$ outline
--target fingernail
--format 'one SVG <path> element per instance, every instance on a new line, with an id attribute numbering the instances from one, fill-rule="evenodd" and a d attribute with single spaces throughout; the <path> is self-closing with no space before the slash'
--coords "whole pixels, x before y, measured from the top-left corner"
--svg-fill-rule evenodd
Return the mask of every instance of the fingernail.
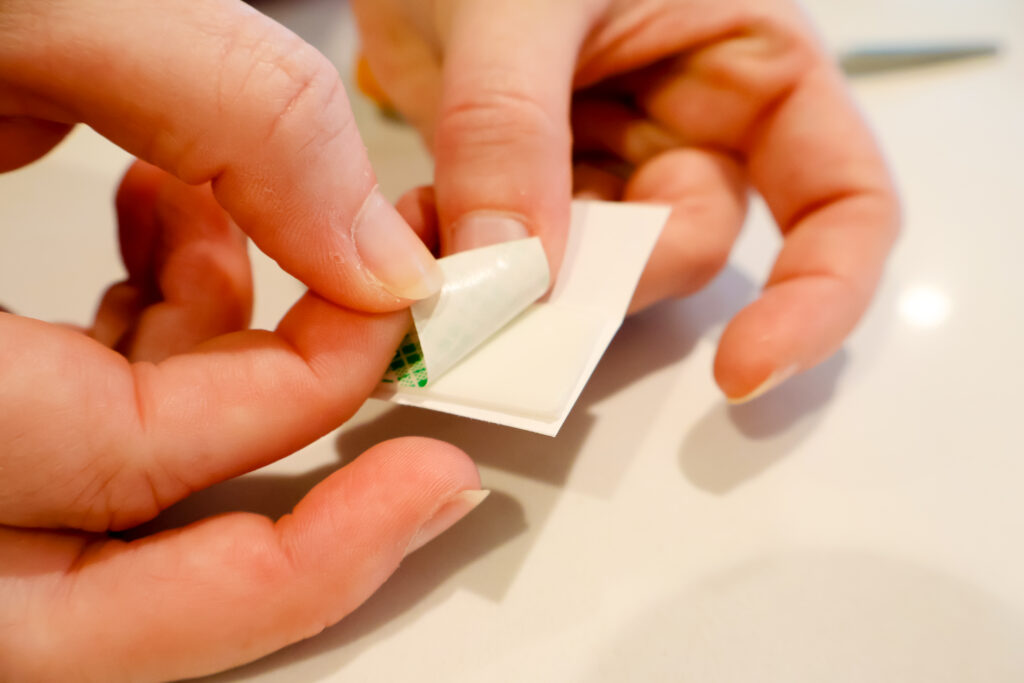
<path id="1" fill-rule="evenodd" d="M 405 552 L 406 556 L 422 547 L 448 529 L 474 509 L 490 494 L 490 490 L 466 490 L 455 495 L 443 504 L 438 510 L 417 532 L 411 540 Z"/>
<path id="2" fill-rule="evenodd" d="M 462 217 L 453 227 L 452 251 L 457 253 L 504 242 L 529 238 L 531 234 L 522 221 L 507 214 L 487 212 L 474 212 Z"/>
<path id="3" fill-rule="evenodd" d="M 432 254 L 394 208 L 375 188 L 366 199 L 355 220 L 352 229 L 355 246 L 362 263 L 386 290 L 394 296 L 415 300 L 423 299 L 437 292 L 443 284 L 443 274 Z"/>
<path id="4" fill-rule="evenodd" d="M 792 365 L 785 369 L 773 372 L 768 378 L 749 393 L 740 397 L 727 397 L 727 401 L 731 404 L 736 405 L 747 403 L 763 395 L 795 375 L 798 370 L 798 366 Z"/>

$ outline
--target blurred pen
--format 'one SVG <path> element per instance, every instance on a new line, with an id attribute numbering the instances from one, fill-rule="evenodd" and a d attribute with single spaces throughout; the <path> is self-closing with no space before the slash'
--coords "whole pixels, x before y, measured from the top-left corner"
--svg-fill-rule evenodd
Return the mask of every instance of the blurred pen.
<path id="1" fill-rule="evenodd" d="M 954 45 L 907 45 L 901 44 L 873 46 L 854 49 L 839 55 L 840 68 L 849 76 L 867 75 L 902 70 L 971 58 L 992 56 L 998 53 L 998 46 L 994 43 L 985 43 Z"/>

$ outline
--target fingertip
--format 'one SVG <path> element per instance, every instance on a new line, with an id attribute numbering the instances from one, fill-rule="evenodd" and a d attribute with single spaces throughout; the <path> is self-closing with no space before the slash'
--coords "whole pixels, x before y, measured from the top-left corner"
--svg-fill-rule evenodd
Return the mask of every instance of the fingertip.
<path id="1" fill-rule="evenodd" d="M 806 276 L 774 285 L 764 290 L 760 298 L 742 310 L 727 326 L 720 340 L 714 366 L 714 378 L 729 401 L 739 403 L 752 400 L 778 386 L 797 373 L 815 366 L 833 354 L 853 328 L 864 308 L 859 298 L 842 280 L 825 276 Z"/>
<path id="2" fill-rule="evenodd" d="M 454 495 L 441 505 L 432 516 L 414 535 L 403 553 L 407 556 L 429 543 L 454 525 L 480 505 L 490 494 L 490 490 L 476 489 L 467 489 Z"/>
<path id="3" fill-rule="evenodd" d="M 443 275 L 433 255 L 418 235 L 397 210 L 374 188 L 367 197 L 352 226 L 353 241 L 361 262 L 381 287 L 396 298 L 392 311 L 405 306 L 407 301 L 424 299 L 437 292 L 443 284 Z"/>
<path id="4" fill-rule="evenodd" d="M 396 562 L 405 554 L 424 544 L 460 519 L 482 501 L 482 497 L 462 496 L 467 491 L 481 491 L 481 482 L 479 473 L 473 461 L 464 451 L 449 443 L 425 437 L 409 436 L 392 439 L 371 447 L 336 475 L 322 482 L 300 505 L 335 504 L 342 489 L 350 507 L 368 515 L 362 525 L 355 524 L 387 551 Z M 384 517 L 379 512 L 382 501 L 387 504 L 387 513 Z M 440 514 L 444 508 L 449 508 L 445 514 Z"/>
<path id="5" fill-rule="evenodd" d="M 421 500 L 421 494 L 441 498 L 468 489 L 478 489 L 480 485 L 479 473 L 473 461 L 463 450 L 449 443 L 426 437 L 416 436 L 407 436 L 391 439 L 371 447 L 350 464 L 354 474 L 371 476 L 375 480 L 393 481 L 398 488 L 398 492 L 413 496 L 413 500 Z"/>
<path id="6" fill-rule="evenodd" d="M 422 437 L 401 437 L 377 444 L 312 489 L 299 503 L 292 514 L 277 523 L 277 532 L 299 572 L 310 568 L 339 574 L 356 601 L 349 599 L 330 616 L 333 621 L 339 619 L 371 593 L 391 574 L 408 552 L 432 539 L 470 512 L 483 498 L 464 495 L 468 491 L 480 491 L 480 476 L 471 459 L 460 449 L 444 442 Z"/>
<path id="7" fill-rule="evenodd" d="M 450 443 L 428 437 L 411 436 L 394 439 L 387 443 L 395 444 L 422 465 L 434 468 L 436 473 L 444 473 L 453 489 L 464 489 L 479 488 L 481 482 L 479 472 L 472 458 L 460 448 Z"/>
<path id="8" fill-rule="evenodd" d="M 713 371 L 715 380 L 722 392 L 730 403 L 742 403 L 764 393 L 773 386 L 770 382 L 776 370 L 774 361 L 754 351 L 757 342 L 741 332 L 736 332 L 733 322 L 726 330 L 720 342 L 715 358 Z"/>
<path id="9" fill-rule="evenodd" d="M 399 488 L 395 492 L 394 516 L 402 528 L 393 535 L 402 540 L 401 557 L 407 556 L 426 545 L 453 526 L 477 507 L 488 497 L 490 491 L 482 489 L 478 470 L 468 455 L 455 445 L 429 438 L 412 436 L 393 439 L 375 446 L 361 456 L 359 460 L 367 459 L 362 466 L 371 469 L 375 478 L 387 478 L 391 473 Z"/>
<path id="10" fill-rule="evenodd" d="M 799 368 L 794 365 L 787 368 L 772 371 L 762 382 L 746 393 L 738 394 L 731 394 L 723 387 L 727 402 L 733 405 L 741 405 L 752 401 L 769 392 L 785 382 L 798 372 Z"/>

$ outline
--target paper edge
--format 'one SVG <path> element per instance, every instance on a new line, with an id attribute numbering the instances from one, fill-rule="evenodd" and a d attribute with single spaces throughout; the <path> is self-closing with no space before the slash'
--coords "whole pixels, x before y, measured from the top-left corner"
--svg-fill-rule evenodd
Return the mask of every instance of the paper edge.
<path id="1" fill-rule="evenodd" d="M 581 371 L 576 385 L 559 416 L 550 420 L 455 403 L 433 397 L 422 397 L 399 391 L 392 385 L 378 383 L 369 397 L 395 404 L 426 409 L 554 437 L 559 433 L 625 319 L 630 297 L 623 306 L 613 313 L 601 334 L 596 339 L 590 358 Z M 609 202 L 600 200 L 574 200 L 572 208 L 582 210 L 580 221 L 584 224 L 591 207 L 596 205 L 607 211 L 648 212 L 652 220 L 659 215 L 660 228 L 652 234 L 646 258 L 641 266 L 636 280 L 638 284 L 671 215 L 672 207 L 664 204 L 650 203 Z M 558 288 L 558 278 L 549 295 L 540 300 L 546 304 Z"/>
<path id="2" fill-rule="evenodd" d="M 621 320 L 617 323 L 606 323 L 593 344 L 589 360 L 582 367 L 573 389 L 557 417 L 547 420 L 534 416 L 457 403 L 431 396 L 421 395 L 414 391 L 402 392 L 389 385 L 378 385 L 370 397 L 394 404 L 425 409 L 518 429 L 551 437 L 557 436 L 603 357 L 608 347 L 621 327 Z"/>

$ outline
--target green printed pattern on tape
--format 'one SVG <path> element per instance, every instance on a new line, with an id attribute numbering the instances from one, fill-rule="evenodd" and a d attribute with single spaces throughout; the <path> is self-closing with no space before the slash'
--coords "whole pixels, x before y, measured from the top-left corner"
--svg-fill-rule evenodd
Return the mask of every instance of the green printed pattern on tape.
<path id="1" fill-rule="evenodd" d="M 425 387 L 428 382 L 427 372 L 425 362 L 417 333 L 414 328 L 406 336 L 401 343 L 382 380 L 386 384 L 397 384 L 407 387 Z"/>

